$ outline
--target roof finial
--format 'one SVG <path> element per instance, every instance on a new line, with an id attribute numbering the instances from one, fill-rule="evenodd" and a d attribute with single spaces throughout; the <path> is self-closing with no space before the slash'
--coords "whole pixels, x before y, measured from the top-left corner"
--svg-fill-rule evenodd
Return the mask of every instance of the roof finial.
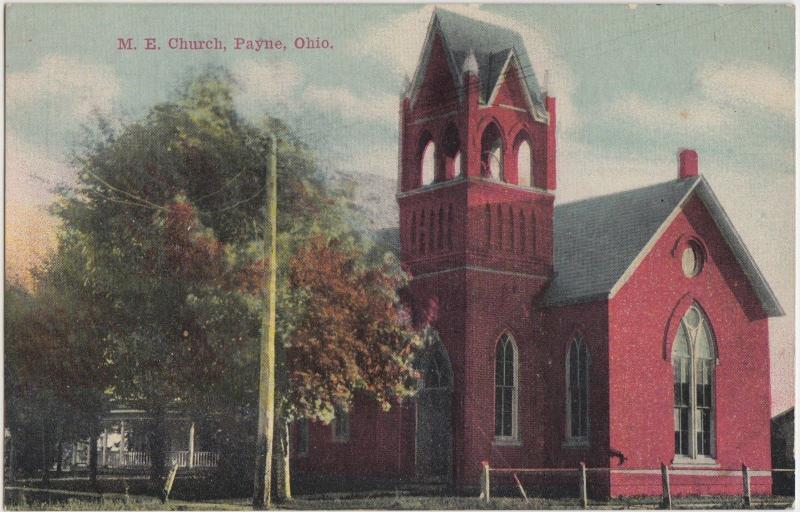
<path id="1" fill-rule="evenodd" d="M 476 76 L 478 76 L 479 69 L 477 60 L 475 55 L 474 50 L 471 49 L 467 57 L 464 62 L 462 69 L 462 73 L 470 73 Z"/>

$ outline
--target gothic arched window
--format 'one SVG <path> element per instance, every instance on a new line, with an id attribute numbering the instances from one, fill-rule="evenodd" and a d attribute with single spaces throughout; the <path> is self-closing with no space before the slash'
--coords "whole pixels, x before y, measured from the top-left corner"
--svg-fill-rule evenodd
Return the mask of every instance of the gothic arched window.
<path id="1" fill-rule="evenodd" d="M 489 177 L 498 180 L 504 180 L 503 169 L 504 162 L 503 147 L 503 141 L 499 130 L 493 122 L 484 130 L 481 141 L 481 158 L 482 176 Z"/>
<path id="2" fill-rule="evenodd" d="M 672 346 L 672 359 L 674 382 L 674 417 L 675 455 L 692 459 L 713 457 L 714 419 L 714 371 L 716 358 L 713 337 L 707 318 L 696 305 L 692 305 L 682 319 Z"/>
<path id="3" fill-rule="evenodd" d="M 588 442 L 589 422 L 588 404 L 589 392 L 589 359 L 588 348 L 581 335 L 575 335 L 569 346 L 566 361 L 567 403 L 567 441 L 579 442 L 583 443 Z"/>
<path id="4" fill-rule="evenodd" d="M 495 436 L 497 440 L 512 441 L 518 439 L 517 416 L 518 388 L 518 357 L 516 344 L 510 334 L 504 334 L 497 344 L 495 363 Z"/>
<path id="5" fill-rule="evenodd" d="M 459 133 L 455 125 L 451 124 L 445 129 L 442 145 L 444 160 L 444 179 L 449 179 L 461 174 L 461 164 L 460 141 Z"/>
<path id="6" fill-rule="evenodd" d="M 531 167 L 532 158 L 531 147 L 527 139 L 527 137 L 524 133 L 519 135 L 517 146 L 516 144 L 517 172 L 517 181 L 518 185 L 529 187 L 531 186 L 531 182 L 532 166 Z"/>
<path id="7" fill-rule="evenodd" d="M 432 137 L 429 133 L 425 132 L 420 140 L 419 149 L 419 162 L 420 186 L 429 185 L 435 181 L 435 173 L 436 164 L 435 157 L 436 149 Z"/>

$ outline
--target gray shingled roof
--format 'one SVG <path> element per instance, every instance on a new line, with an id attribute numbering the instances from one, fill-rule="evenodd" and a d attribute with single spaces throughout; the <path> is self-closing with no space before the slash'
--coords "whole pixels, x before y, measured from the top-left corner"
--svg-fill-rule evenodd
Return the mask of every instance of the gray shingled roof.
<path id="1" fill-rule="evenodd" d="M 545 306 L 589 301 L 607 298 L 621 280 L 626 271 L 642 252 L 670 215 L 694 193 L 703 201 L 753 288 L 768 316 L 782 316 L 784 311 L 705 178 L 697 177 L 673 181 L 556 206 L 554 213 L 554 257 L 555 277 L 540 301 L 540 305 Z M 387 228 L 375 234 L 382 246 L 399 254 L 399 232 L 397 228 Z"/>
<path id="2" fill-rule="evenodd" d="M 437 7 L 434 13 L 425 45 L 430 45 L 432 41 L 431 33 L 438 30 L 444 40 L 446 48 L 450 54 L 452 70 L 456 83 L 462 84 L 461 71 L 470 52 L 474 52 L 478 65 L 482 100 L 486 101 L 492 92 L 511 51 L 516 55 L 535 110 L 540 114 L 546 116 L 541 91 L 522 39 L 521 35 L 515 31 L 451 12 Z M 415 80 L 415 88 L 421 84 L 422 74 L 418 68 Z M 430 50 L 426 47 L 424 53 Z"/>
<path id="3" fill-rule="evenodd" d="M 782 316 L 784 311 L 724 209 L 704 177 L 679 180 L 557 206 L 554 213 L 554 261 L 556 276 L 541 301 L 542 306 L 592 300 L 607 297 L 621 284 L 625 273 L 672 213 L 694 193 L 703 202 L 749 281 L 768 316 Z"/>
<path id="4" fill-rule="evenodd" d="M 554 214 L 554 260 L 556 276 L 542 300 L 546 305 L 587 300 L 607 295 L 664 221 L 701 178 L 684 179 L 556 206 Z"/>

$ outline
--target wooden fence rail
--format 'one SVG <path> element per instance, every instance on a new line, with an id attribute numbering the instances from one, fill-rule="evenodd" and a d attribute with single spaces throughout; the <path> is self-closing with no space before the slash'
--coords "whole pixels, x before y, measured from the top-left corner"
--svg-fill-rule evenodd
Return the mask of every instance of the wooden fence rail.
<path id="1" fill-rule="evenodd" d="M 579 502 L 582 508 L 588 508 L 587 477 L 587 472 L 626 474 L 652 474 L 661 476 L 662 493 L 661 508 L 670 509 L 672 505 L 670 482 L 670 474 L 677 475 L 716 476 L 732 477 L 742 475 L 742 506 L 749 509 L 752 505 L 751 486 L 751 476 L 763 477 L 776 473 L 794 473 L 794 469 L 782 468 L 759 470 L 753 470 L 743 463 L 740 469 L 728 469 L 714 468 L 713 470 L 688 468 L 672 469 L 662 462 L 659 468 L 632 468 L 588 467 L 582 461 L 577 468 L 491 468 L 488 462 L 484 461 L 482 467 L 480 485 L 481 490 L 480 499 L 489 502 L 491 495 L 491 473 L 512 475 L 524 499 L 528 501 L 527 495 L 517 474 L 573 474 L 577 476 Z"/>

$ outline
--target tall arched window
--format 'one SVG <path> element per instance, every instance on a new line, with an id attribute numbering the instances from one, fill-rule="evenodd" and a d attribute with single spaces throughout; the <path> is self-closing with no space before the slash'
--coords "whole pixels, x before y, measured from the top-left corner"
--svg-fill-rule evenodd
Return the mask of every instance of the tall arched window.
<path id="1" fill-rule="evenodd" d="M 517 417 L 518 385 L 518 358 L 516 345 L 512 337 L 508 334 L 504 334 L 499 341 L 496 348 L 495 387 L 496 391 L 495 400 L 495 436 L 498 441 L 513 441 L 518 438 Z"/>
<path id="2" fill-rule="evenodd" d="M 675 454 L 681 457 L 696 459 L 713 457 L 714 422 L 714 371 L 716 358 L 713 337 L 707 318 L 696 305 L 692 305 L 681 320 L 672 349 L 672 360 L 674 380 L 674 416 Z"/>
<path id="3" fill-rule="evenodd" d="M 461 174 L 460 141 L 459 133 L 455 125 L 451 124 L 445 130 L 442 142 L 442 149 L 444 161 L 444 179 L 449 179 Z"/>
<path id="4" fill-rule="evenodd" d="M 568 441 L 583 443 L 588 442 L 588 429 L 589 425 L 588 404 L 589 372 L 589 359 L 588 348 L 581 335 L 575 335 L 568 348 L 566 370 L 567 392 L 567 437 Z"/>
<path id="5" fill-rule="evenodd" d="M 531 187 L 531 182 L 532 167 L 531 164 L 531 148 L 526 138 L 522 138 L 524 139 L 518 143 L 517 150 L 517 162 L 518 184 L 522 186 Z"/>
<path id="6" fill-rule="evenodd" d="M 435 169 L 436 165 L 435 158 L 435 145 L 432 140 L 423 138 L 423 141 L 421 145 L 420 158 L 421 185 L 427 185 L 433 183 L 435 179 Z M 430 137 L 428 134 L 426 137 Z"/>
<path id="7" fill-rule="evenodd" d="M 503 172 L 504 159 L 503 150 L 503 140 L 499 130 L 493 122 L 485 130 L 482 136 L 481 143 L 481 156 L 482 176 L 489 177 L 499 180 L 504 179 Z"/>

